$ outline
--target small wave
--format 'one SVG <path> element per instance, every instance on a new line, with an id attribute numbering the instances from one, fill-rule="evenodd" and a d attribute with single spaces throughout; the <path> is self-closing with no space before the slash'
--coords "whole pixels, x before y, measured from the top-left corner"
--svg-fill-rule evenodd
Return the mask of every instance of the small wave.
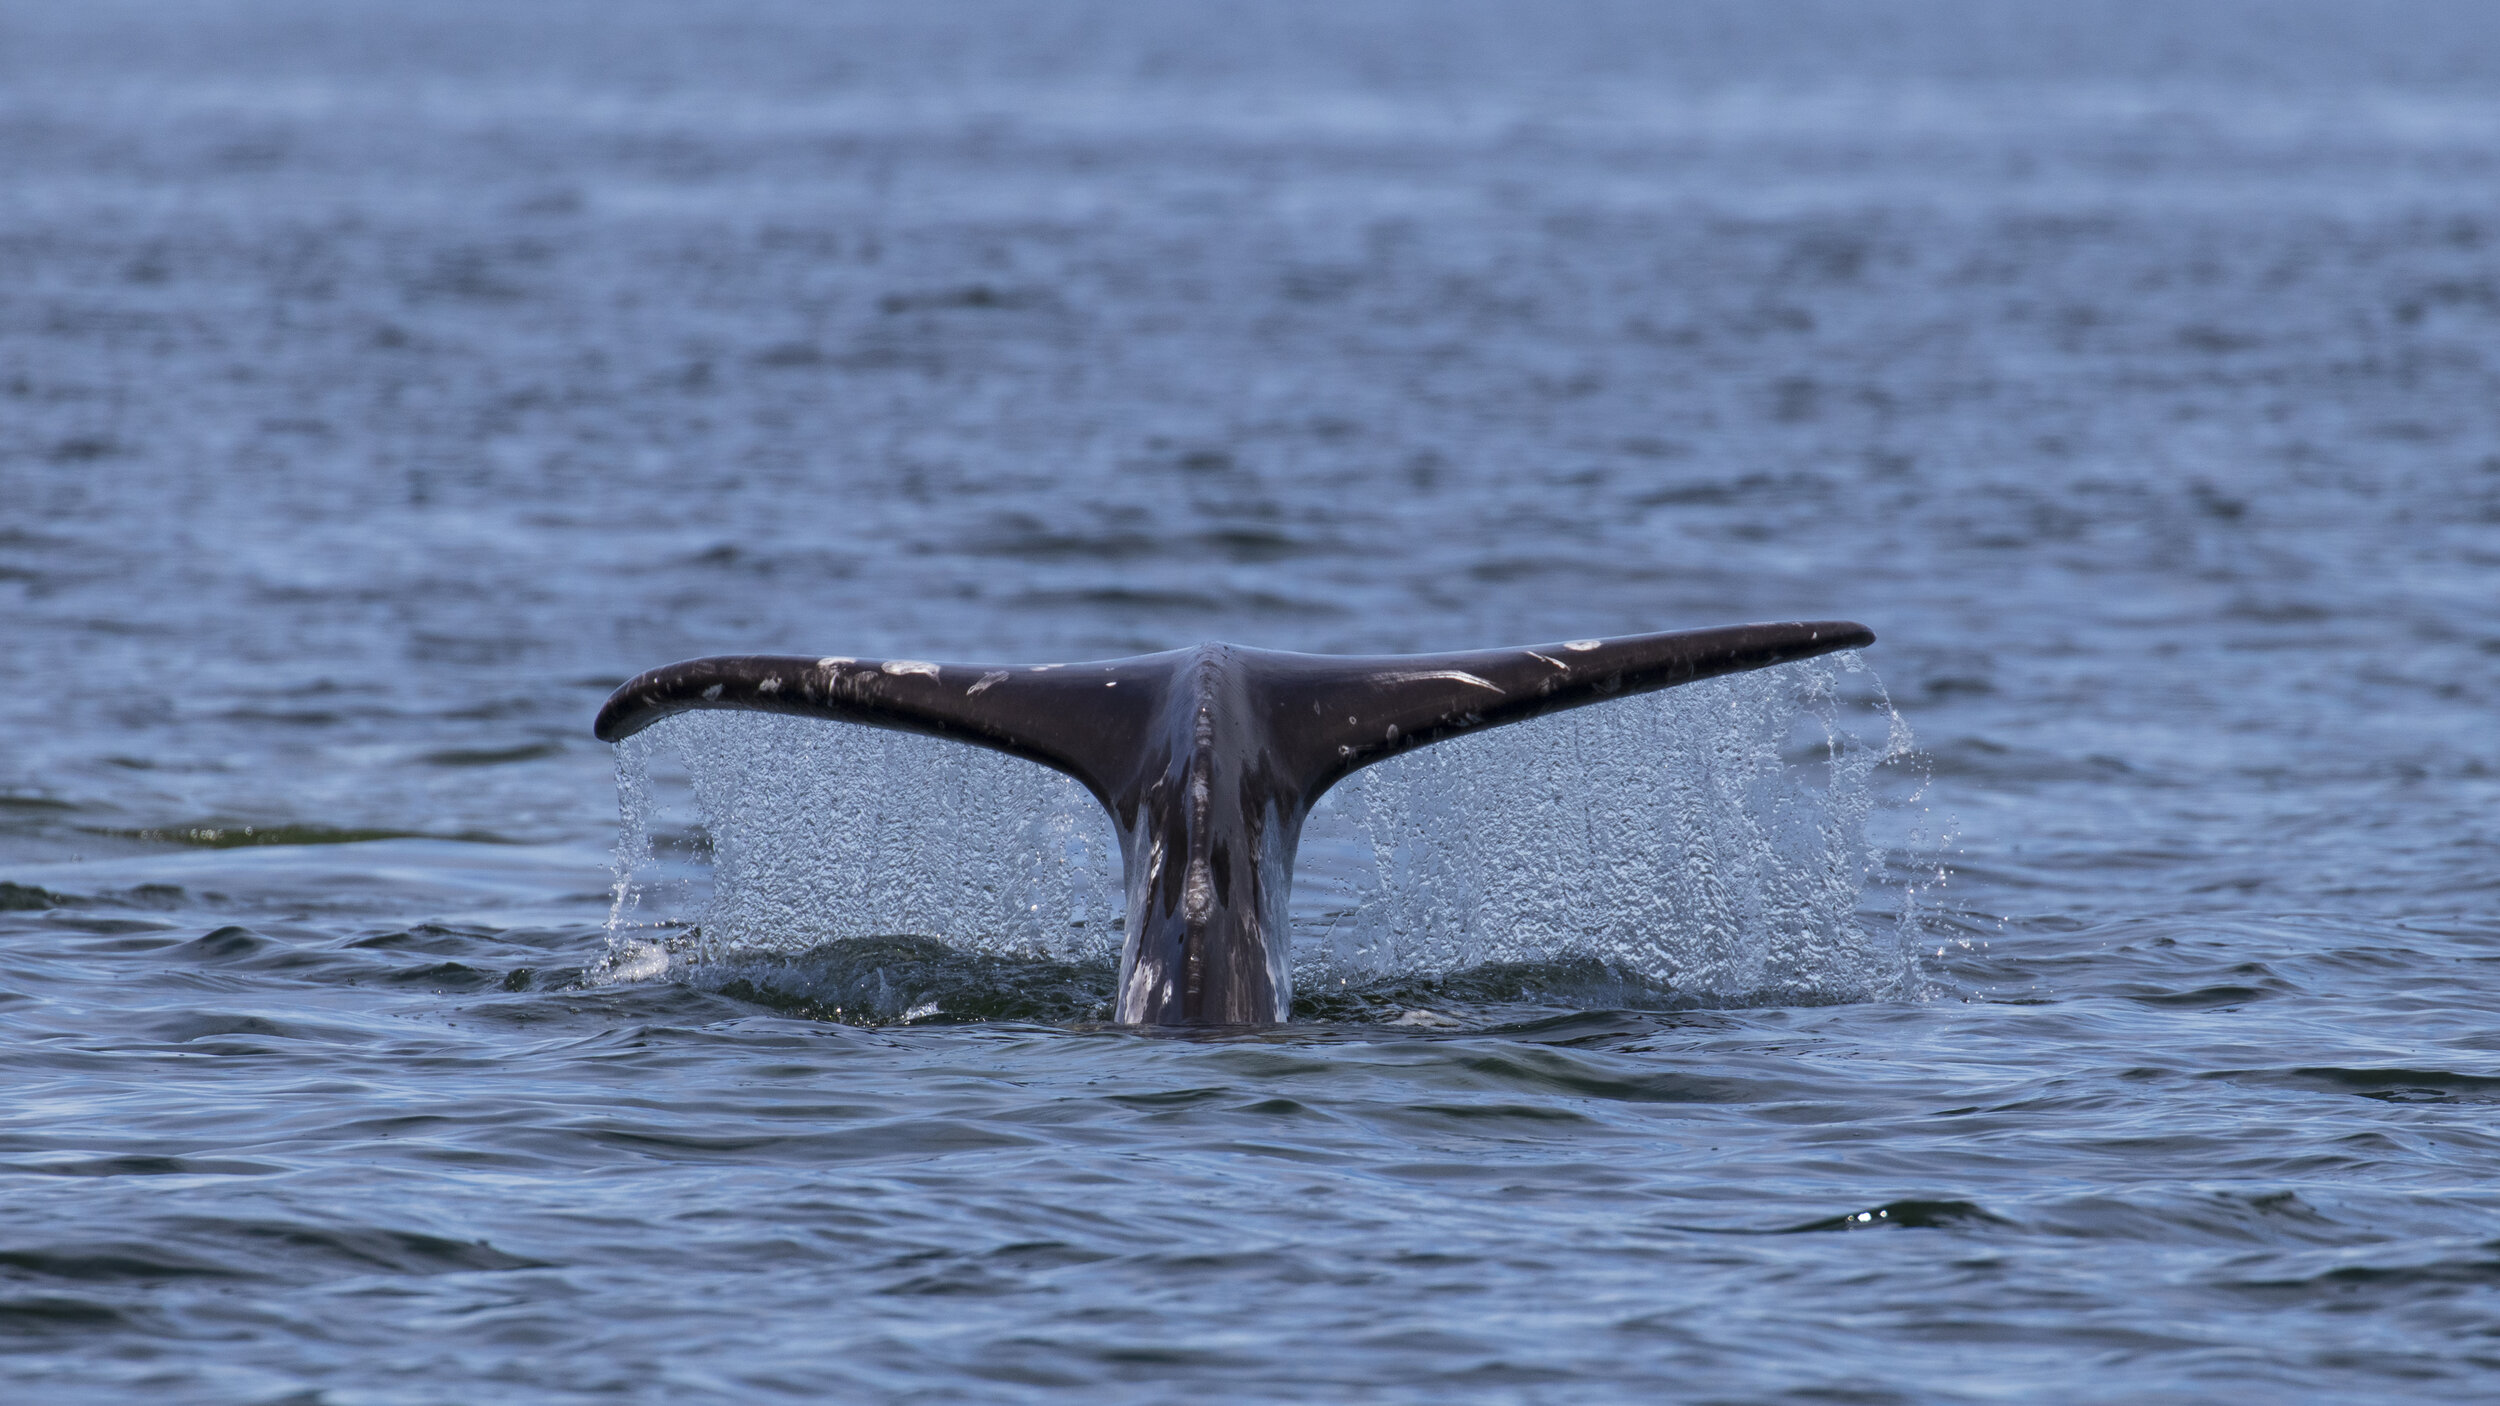
<path id="1" fill-rule="evenodd" d="M 546 1267 L 543 1260 L 501 1251 L 484 1240 L 463 1240 L 416 1231 L 369 1225 L 323 1225 L 303 1222 L 185 1218 L 173 1223 L 188 1239 L 221 1241 L 262 1252 L 296 1278 L 309 1266 L 341 1273 L 382 1272 L 401 1275 L 427 1275 L 501 1271 Z"/>
<path id="2" fill-rule="evenodd" d="M 2500 1076 L 2433 1069 L 2394 1067 L 2309 1067 L 2286 1070 L 2208 1075 L 2238 1082 L 2275 1083 L 2352 1095 L 2389 1103 L 2465 1103 L 2486 1104 L 2500 1102 Z"/>
<path id="3" fill-rule="evenodd" d="M 73 905 L 75 900 L 39 887 L 8 882 L 0 882 L 0 911 L 41 911 Z"/>
<path id="4" fill-rule="evenodd" d="M 2356 1307 L 2356 1295 L 2446 1297 L 2464 1293 L 2486 1293 L 2500 1282 L 2500 1241 L 2486 1240 L 2445 1253 L 2397 1250 L 2380 1260 L 2354 1263 L 2352 1250 L 2341 1248 L 2285 1258 L 2281 1273 L 2266 1277 L 2242 1277 L 2223 1280 L 2223 1287 L 2266 1301 L 2286 1304 L 2303 1301 L 2331 1303 L 2344 1312 Z"/>
<path id="5" fill-rule="evenodd" d="M 421 759 L 429 765 L 454 768 L 489 767 L 523 763 L 559 755 L 563 750 L 562 745 L 554 742 L 542 742 L 499 748 L 461 748 L 437 750 L 424 754 Z"/>
<path id="6" fill-rule="evenodd" d="M 137 1327 L 140 1320 L 119 1307 L 89 1299 L 52 1295 L 0 1298 L 0 1336 L 37 1336 L 57 1332 L 89 1333 L 101 1327 Z"/>
<path id="7" fill-rule="evenodd" d="M 1062 1024 L 1108 1019 L 1116 992 L 1116 966 L 1106 961 L 1068 961 L 966 951 L 929 936 L 883 936 L 839 940 L 788 956 L 727 957 L 694 965 L 684 979 L 703 989 L 791 1016 L 859 1025 L 1011 1021 Z"/>
<path id="8" fill-rule="evenodd" d="M 236 1269 L 152 1245 L 116 1242 L 30 1249 L 0 1249 L 0 1267 L 25 1276 L 78 1282 L 157 1281 L 186 1278 L 222 1278 L 241 1277 Z"/>
<path id="9" fill-rule="evenodd" d="M 1430 1028 L 1479 1028 L 1488 1024 L 1524 1021 L 1564 1011 L 1610 1010 L 1677 1011 L 1718 1003 L 1677 990 L 1672 984 L 1626 970 L 1598 958 L 1582 956 L 1543 962 L 1491 962 L 1446 974 L 1385 978 L 1362 982 L 1345 979 L 1295 993 L 1295 1018 L 1340 1023 L 1372 1023 Z"/>
<path id="10" fill-rule="evenodd" d="M 204 963 L 225 963 L 252 958 L 262 953 L 268 946 L 266 939 L 246 928 L 229 924 L 173 948 L 173 954 L 187 960 Z"/>
<path id="11" fill-rule="evenodd" d="M 1787 1228 L 1775 1233 L 1790 1234 L 1855 1231 L 1882 1228 L 1923 1229 L 1948 1229 L 2005 1225 L 2010 1223 L 1970 1201 L 1954 1199 L 1911 1199 L 1895 1200 L 1872 1207 Z"/>
<path id="12" fill-rule="evenodd" d="M 797 953 L 702 955 L 699 934 L 672 943 L 633 943 L 589 980 L 595 985 L 670 980 L 792 1017 L 861 1026 L 957 1024 L 996 1021 L 1078 1026 L 1109 1020 L 1116 992 L 1116 963 L 1107 959 L 1068 960 L 967 949 L 932 936 L 898 935 L 837 939 Z M 1577 957 L 1553 961 L 1488 964 L 1444 975 L 1350 983 L 1296 993 L 1292 1015 L 1295 1022 L 1437 1031 L 1525 1031 L 1539 1024 L 1599 1012 L 1674 1012 L 1729 1005 L 1717 996 L 1695 995 L 1593 958 Z"/>
<path id="13" fill-rule="evenodd" d="M 511 839 L 487 832 L 465 831 L 453 834 L 435 834 L 397 829 L 342 827 L 314 824 L 237 825 L 206 824 L 174 827 L 118 828 L 87 827 L 86 834 L 207 849 L 277 846 L 337 845 L 401 839 L 437 839 L 468 843 L 511 844 Z"/>
<path id="14" fill-rule="evenodd" d="M 125 1154 L 100 1156 L 43 1158 L 0 1165 L 0 1169 L 13 1174 L 59 1177 L 92 1178 L 139 1176 L 253 1176 L 281 1174 L 288 1169 L 278 1164 L 231 1158 L 170 1156 L 150 1154 Z"/>
<path id="15" fill-rule="evenodd" d="M 31 1277 L 81 1283 L 149 1282 L 175 1278 L 232 1278 L 300 1282 L 371 1273 L 417 1276 L 503 1271 L 545 1267 L 544 1261 L 499 1250 L 489 1243 L 383 1226 L 207 1216 L 179 1216 L 148 1222 L 149 1238 L 56 1243 L 0 1249 L 0 1267 Z"/>

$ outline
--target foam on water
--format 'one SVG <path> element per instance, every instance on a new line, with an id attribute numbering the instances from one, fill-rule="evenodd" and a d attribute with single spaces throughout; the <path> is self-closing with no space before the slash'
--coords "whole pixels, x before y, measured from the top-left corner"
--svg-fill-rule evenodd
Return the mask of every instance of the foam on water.
<path id="1" fill-rule="evenodd" d="M 1303 994 L 1374 988 L 1479 969 L 1574 964 L 1703 1003 L 1823 1002 L 1908 993 L 1916 987 L 1914 894 L 1889 923 L 1860 916 L 1862 893 L 1881 860 L 1868 838 L 1875 769 L 1909 756 L 1909 731 L 1877 690 L 1850 703 L 1844 677 L 1874 678 L 1853 655 L 1697 684 L 1434 745 L 1357 773 L 1322 802 L 1307 825 L 1294 913 L 1293 980 Z M 1117 844 L 1106 816 L 1075 781 L 1016 758 L 909 734 L 755 714 L 702 713 L 678 716 L 629 741 L 619 755 L 623 825 L 609 976 L 628 980 L 665 971 L 664 947 L 713 963 L 796 956 L 837 940 L 902 935 L 933 938 L 969 955 L 1092 965 L 1116 960 L 1124 921 Z M 681 753 L 713 856 L 713 890 L 693 940 L 653 943 L 640 874 L 651 861 L 649 759 L 661 745 Z"/>

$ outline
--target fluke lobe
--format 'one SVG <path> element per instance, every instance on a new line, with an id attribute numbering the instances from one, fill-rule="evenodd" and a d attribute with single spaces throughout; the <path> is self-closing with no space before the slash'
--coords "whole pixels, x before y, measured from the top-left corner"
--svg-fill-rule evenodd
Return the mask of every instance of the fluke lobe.
<path id="1" fill-rule="evenodd" d="M 1622 696 L 1871 644 L 1873 632 L 1851 621 L 1749 625 L 1437 655 L 1352 657 L 1284 653 L 1217 644 L 1104 662 L 1033 666 L 984 666 L 826 656 L 720 656 L 667 665 L 629 680 L 603 704 L 595 735 L 613 743 L 676 713 L 700 709 L 763 711 L 859 723 L 965 741 L 1038 762 L 1078 779 L 1111 814 L 1121 841 L 1128 903 L 1115 1018 L 1139 1024 L 1261 1024 L 1288 1018 L 1287 903 L 1300 829 L 1312 805 L 1343 776 L 1395 753 L 1453 736 Z"/>

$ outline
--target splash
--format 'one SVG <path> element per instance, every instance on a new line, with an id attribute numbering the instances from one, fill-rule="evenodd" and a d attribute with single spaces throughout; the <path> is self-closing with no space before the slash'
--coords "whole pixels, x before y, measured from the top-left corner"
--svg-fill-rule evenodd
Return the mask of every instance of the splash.
<path id="1" fill-rule="evenodd" d="M 1020 759 L 912 734 L 757 714 L 699 713 L 676 717 L 644 733 L 680 750 L 690 770 L 694 800 L 713 843 L 714 893 L 701 921 L 701 957 L 804 951 L 836 938 L 903 935 L 930 936 L 994 955 L 1085 962 L 1117 955 L 1123 911 L 1116 842 L 1101 809 L 1075 781 Z"/>
<path id="2" fill-rule="evenodd" d="M 1299 1005 L 1350 1011 L 1380 1004 L 1362 993 L 1474 989 L 1459 973 L 1538 973 L 1639 1005 L 1823 1002 L 1912 993 L 1917 982 L 1915 894 L 1887 921 L 1860 908 L 1887 861 L 1867 839 L 1877 771 L 1910 755 L 1910 733 L 1861 662 L 1846 654 L 1623 700 L 1427 747 L 1357 773 L 1320 804 L 1306 830 L 1294 908 L 1292 960 Z M 967 956 L 1098 967 L 1117 960 L 1124 910 L 1116 841 L 1107 818 L 1076 781 L 1015 758 L 915 735 L 758 714 L 697 712 L 666 720 L 619 748 L 621 830 L 608 971 L 614 979 L 665 972 L 670 948 L 710 965 L 800 956 L 839 941 L 907 936 L 935 940 Z M 657 939 L 638 876 L 651 861 L 650 757 L 657 746 L 680 753 L 712 852 L 712 892 L 694 940 Z"/>
<path id="3" fill-rule="evenodd" d="M 649 867 L 652 857 L 649 828 L 652 807 L 650 763 L 654 739 L 646 734 L 625 739 L 617 746 L 615 759 L 619 809 L 619 832 L 612 859 L 612 900 L 605 931 L 612 952 L 635 924 L 645 891 L 637 882 L 637 874 Z"/>
<path id="4" fill-rule="evenodd" d="M 1358 773 L 1317 817 L 1312 839 L 1349 838 L 1371 859 L 1370 888 L 1317 933 L 1297 935 L 1297 989 L 1343 988 L 1577 959 L 1638 985 L 1672 989 L 1680 1000 L 1724 1004 L 1824 1002 L 1910 993 L 1917 983 L 1913 927 L 1861 916 L 1862 894 L 1883 863 L 1867 836 L 1875 769 L 1910 756 L 1910 731 L 1880 691 L 1843 687 L 1848 674 L 1874 681 L 1854 655 L 1708 681 L 1438 744 Z"/>
<path id="5" fill-rule="evenodd" d="M 620 829 L 611 860 L 611 904 L 605 927 L 606 951 L 583 975 L 587 985 L 649 980 L 667 973 L 676 952 L 685 946 L 681 935 L 689 925 L 663 916 L 646 916 L 646 906 L 661 886 L 655 882 L 651 822 L 654 810 L 651 764 L 658 741 L 645 733 L 620 742 L 615 755 Z"/>

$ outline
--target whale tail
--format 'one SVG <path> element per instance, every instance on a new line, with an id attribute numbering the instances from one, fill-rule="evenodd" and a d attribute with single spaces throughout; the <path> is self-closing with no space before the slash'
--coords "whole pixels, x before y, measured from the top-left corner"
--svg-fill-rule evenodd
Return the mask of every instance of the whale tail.
<path id="1" fill-rule="evenodd" d="M 1265 1023 L 1288 1015 L 1284 906 L 1303 817 L 1329 787 L 1361 767 L 1444 738 L 1606 700 L 1870 644 L 1873 632 L 1853 622 L 1787 622 L 1574 641 L 1542 646 L 1414 656 L 1316 656 L 1215 645 L 1102 662 L 1024 667 L 773 655 L 707 657 L 653 669 L 620 686 L 598 713 L 595 735 L 613 743 L 679 712 L 725 708 L 823 718 L 949 738 L 1027 758 L 1076 778 L 1112 814 L 1122 845 L 1129 900 L 1117 1019 L 1132 1023 Z"/>

